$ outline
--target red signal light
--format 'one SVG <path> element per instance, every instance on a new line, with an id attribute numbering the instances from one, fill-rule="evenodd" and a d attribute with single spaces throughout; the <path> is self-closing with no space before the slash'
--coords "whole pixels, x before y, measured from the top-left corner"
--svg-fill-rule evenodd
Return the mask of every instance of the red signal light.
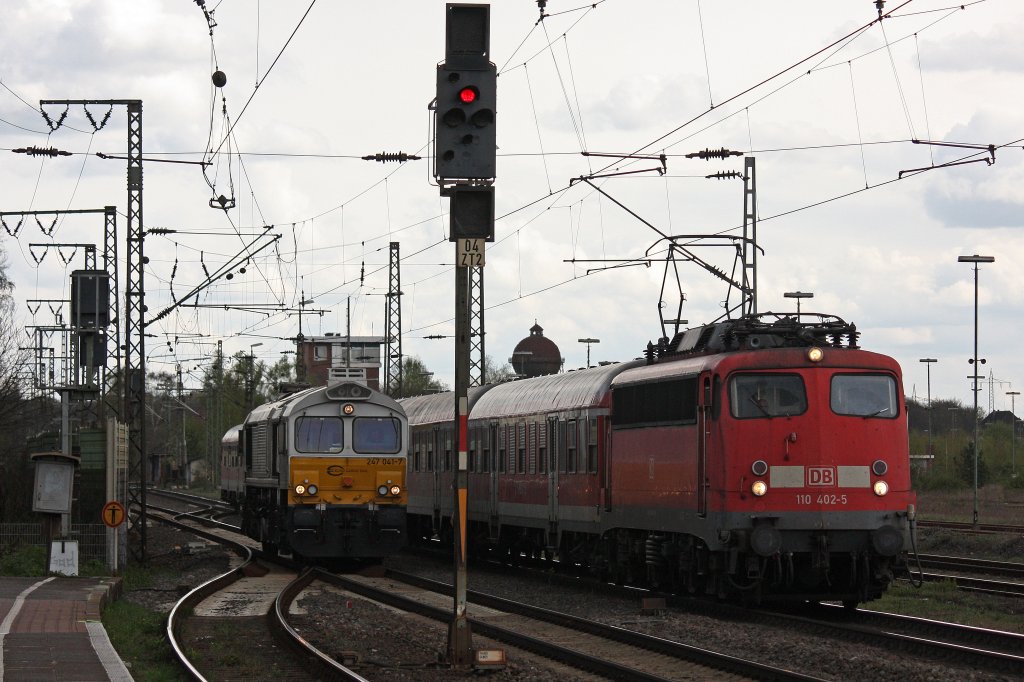
<path id="1" fill-rule="evenodd" d="M 461 89 L 458 94 L 459 100 L 465 104 L 470 104 L 475 102 L 479 96 L 479 91 L 474 87 L 468 86 Z"/>

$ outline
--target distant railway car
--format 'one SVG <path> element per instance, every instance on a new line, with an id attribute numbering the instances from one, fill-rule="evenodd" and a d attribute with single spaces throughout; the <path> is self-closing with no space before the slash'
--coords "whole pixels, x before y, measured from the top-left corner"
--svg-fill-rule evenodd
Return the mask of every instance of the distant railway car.
<path id="1" fill-rule="evenodd" d="M 859 348 L 856 328 L 832 316 L 765 314 L 693 328 L 646 352 L 647 359 L 479 388 L 470 393 L 468 531 L 470 552 L 496 554 L 514 561 L 525 555 L 583 567 L 612 579 L 747 600 L 786 599 L 838 600 L 850 605 L 878 597 L 905 563 L 916 499 L 910 483 L 907 419 L 900 368 L 894 359 Z M 454 399 L 450 393 L 403 400 L 412 428 L 409 513 L 413 537 L 451 534 Z"/>
<path id="2" fill-rule="evenodd" d="M 253 409 L 241 427 L 240 449 L 244 471 L 243 532 L 262 543 L 267 552 L 287 551 L 307 558 L 379 558 L 394 553 L 406 544 L 406 451 L 409 440 L 408 421 L 398 402 L 359 383 L 346 382 L 293 393 Z"/>
<path id="3" fill-rule="evenodd" d="M 221 499 L 238 506 L 244 496 L 244 468 L 239 447 L 240 435 L 243 425 L 239 424 L 228 429 L 221 439 L 220 454 L 220 486 Z"/>

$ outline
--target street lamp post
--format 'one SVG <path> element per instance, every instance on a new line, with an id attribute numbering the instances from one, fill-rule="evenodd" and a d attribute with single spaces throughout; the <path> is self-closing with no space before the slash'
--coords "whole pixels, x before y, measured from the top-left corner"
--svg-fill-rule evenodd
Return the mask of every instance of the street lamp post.
<path id="1" fill-rule="evenodd" d="M 927 392 L 928 430 L 927 451 L 928 457 L 933 457 L 932 448 L 932 405 L 930 393 L 930 367 L 932 363 L 935 363 L 939 360 L 932 358 L 923 358 L 918 361 L 926 364 L 927 376 Z"/>
<path id="2" fill-rule="evenodd" d="M 979 264 L 995 262 L 995 258 L 991 256 L 982 256 L 976 254 L 968 256 L 958 256 L 958 262 L 973 263 L 974 279 L 974 346 L 973 357 L 968 361 L 972 366 L 972 371 L 974 402 L 973 486 L 973 523 L 976 527 L 979 521 L 978 506 L 978 473 L 979 451 L 978 433 L 979 429 L 978 408 L 978 381 L 979 377 L 977 368 L 979 363 L 978 352 L 978 276 Z M 980 359 L 981 364 L 986 363 L 985 359 Z"/>
<path id="3" fill-rule="evenodd" d="M 1011 397 L 1011 424 L 1012 428 L 1011 437 L 1011 477 L 1016 478 L 1015 463 L 1015 443 L 1017 426 L 1016 428 L 1015 405 L 1015 397 L 1021 393 L 1017 391 L 1009 391 L 1005 393 Z"/>
<path id="4" fill-rule="evenodd" d="M 591 368 L 590 357 L 590 348 L 591 344 L 600 343 L 600 340 L 595 338 L 580 338 L 577 342 L 583 343 L 587 345 L 587 368 Z"/>
<path id="5" fill-rule="evenodd" d="M 796 291 L 792 292 L 784 292 L 784 298 L 793 298 L 797 300 L 797 315 L 799 319 L 801 312 L 801 299 L 808 299 L 813 298 L 814 294 L 809 292 Z"/>

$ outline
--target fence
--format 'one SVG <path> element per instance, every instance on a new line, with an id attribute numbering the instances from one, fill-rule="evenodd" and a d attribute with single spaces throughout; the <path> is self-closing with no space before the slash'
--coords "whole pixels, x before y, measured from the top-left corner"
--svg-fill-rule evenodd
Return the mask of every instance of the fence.
<path id="1" fill-rule="evenodd" d="M 69 537 L 63 539 L 78 541 L 79 562 L 94 560 L 104 564 L 107 562 L 107 527 L 103 524 L 71 524 Z M 46 548 L 47 540 L 44 534 L 43 523 L 0 523 L 0 556 L 23 546 L 36 546 Z"/>

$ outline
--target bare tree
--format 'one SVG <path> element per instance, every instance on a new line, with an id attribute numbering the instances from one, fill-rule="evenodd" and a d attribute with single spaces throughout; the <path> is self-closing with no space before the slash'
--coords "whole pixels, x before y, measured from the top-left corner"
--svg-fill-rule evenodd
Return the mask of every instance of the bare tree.
<path id="1" fill-rule="evenodd" d="M 26 399 L 27 377 L 23 370 L 31 365 L 31 358 L 28 350 L 18 350 L 22 332 L 15 319 L 15 303 L 12 296 L 13 284 L 7 276 L 5 252 L 0 246 L 0 520 L 10 518 L 24 512 L 19 506 L 22 490 L 26 488 L 28 469 L 26 453 L 26 441 L 37 421 Z"/>

